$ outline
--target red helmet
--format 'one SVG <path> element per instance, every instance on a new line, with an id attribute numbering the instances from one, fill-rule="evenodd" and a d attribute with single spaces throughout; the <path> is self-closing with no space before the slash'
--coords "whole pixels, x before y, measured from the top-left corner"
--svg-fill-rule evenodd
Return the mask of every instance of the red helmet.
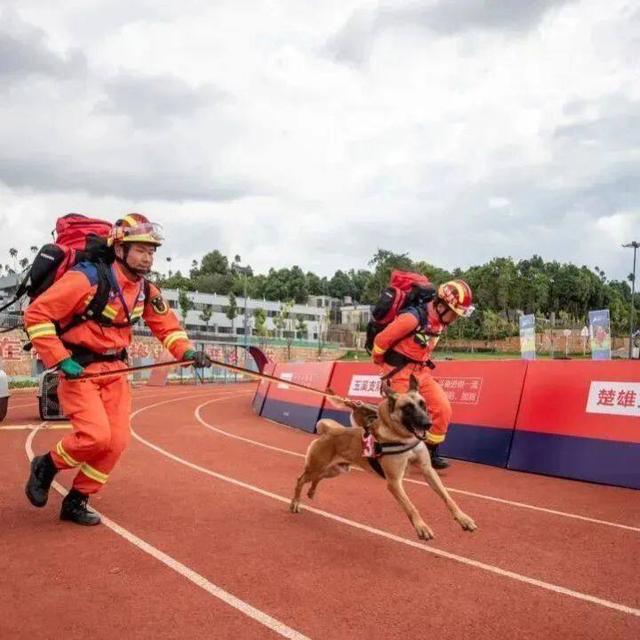
<path id="1" fill-rule="evenodd" d="M 473 299 L 471 289 L 465 281 L 460 279 L 456 279 L 443 283 L 438 290 L 438 298 L 459 316 L 469 317 L 475 309 L 472 303 Z"/>
<path id="2" fill-rule="evenodd" d="M 112 243 L 139 243 L 152 244 L 159 247 L 164 239 L 162 226 L 158 224 L 152 223 L 143 215 L 138 213 L 131 213 L 116 221 L 112 231 Z"/>

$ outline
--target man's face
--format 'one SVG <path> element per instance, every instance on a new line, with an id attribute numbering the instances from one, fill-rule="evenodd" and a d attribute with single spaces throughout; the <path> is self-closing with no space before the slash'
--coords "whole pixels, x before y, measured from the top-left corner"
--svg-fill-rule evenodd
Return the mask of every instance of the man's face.
<path id="1" fill-rule="evenodd" d="M 157 249 L 155 245 L 144 243 L 130 243 L 126 264 L 134 271 L 140 273 L 149 273 L 153 265 L 155 253 Z M 125 254 L 121 246 L 117 248 L 122 252 L 121 258 Z"/>
<path id="2" fill-rule="evenodd" d="M 448 326 L 457 320 L 459 316 L 445 304 L 441 300 L 437 299 L 429 303 L 430 315 L 435 319 L 439 319 L 444 324 Z"/>

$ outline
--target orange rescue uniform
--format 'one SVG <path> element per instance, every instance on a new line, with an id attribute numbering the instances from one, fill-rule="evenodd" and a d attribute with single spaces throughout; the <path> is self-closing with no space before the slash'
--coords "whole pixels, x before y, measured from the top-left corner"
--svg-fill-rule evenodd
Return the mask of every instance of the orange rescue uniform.
<path id="1" fill-rule="evenodd" d="M 148 300 L 143 279 L 134 282 L 126 277 L 117 261 L 112 267 L 112 273 L 121 293 L 112 292 L 102 315 L 117 326 L 106 326 L 90 320 L 72 328 L 59 338 L 55 324 L 64 328 L 77 315 L 82 314 L 96 293 L 95 267 L 87 263 L 77 265 L 30 304 L 24 314 L 25 326 L 29 337 L 46 367 L 53 368 L 79 348 L 114 358 L 132 343 L 132 328 L 127 316 L 128 311 L 131 322 L 141 318 L 176 359 L 182 359 L 185 352 L 193 347 L 181 325 L 155 285 L 148 283 Z M 97 492 L 105 483 L 130 439 L 131 392 L 127 377 L 122 375 L 85 380 L 60 379 L 58 393 L 62 408 L 73 424 L 73 431 L 57 443 L 50 452 L 57 469 L 79 468 L 72 487 L 86 495 Z M 90 363 L 85 369 L 86 373 L 117 371 L 127 366 L 122 359 Z"/>
<path id="2" fill-rule="evenodd" d="M 427 364 L 445 326 L 438 318 L 428 317 L 425 327 L 417 315 L 409 310 L 400 314 L 374 339 L 373 358 L 375 363 L 382 365 L 382 377 L 386 376 L 392 389 L 397 392 L 406 392 L 409 387 L 409 380 L 411 373 L 418 379 L 420 391 L 428 407 L 432 420 L 432 425 L 427 433 L 426 443 L 436 445 L 444 442 L 452 412 L 451 405 L 443 389 L 432 376 Z M 401 362 L 403 357 L 411 361 L 394 373 L 399 365 L 389 363 L 397 360 Z"/>

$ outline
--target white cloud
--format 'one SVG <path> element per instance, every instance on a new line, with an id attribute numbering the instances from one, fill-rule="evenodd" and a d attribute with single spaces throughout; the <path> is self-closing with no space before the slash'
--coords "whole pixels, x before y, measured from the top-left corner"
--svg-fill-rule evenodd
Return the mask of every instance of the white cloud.
<path id="1" fill-rule="evenodd" d="M 168 227 L 167 253 L 182 268 L 211 248 L 240 255 L 258 271 L 294 264 L 327 275 L 339 268 L 362 268 L 379 246 L 450 268 L 481 263 L 495 256 L 542 257 L 604 267 L 610 277 L 624 277 L 629 270 L 619 237 L 639 234 L 640 190 L 640 93 L 635 66 L 640 15 L 624 0 L 603 4 L 597 0 L 517 3 L 454 1 L 371 3 L 351 1 L 207 2 L 156 3 L 149 0 L 84 0 L 54 6 L 39 0 L 10 0 L 0 18 L 0 73 L 11 79 L 0 86 L 0 263 L 10 247 L 43 243 L 57 216 L 75 210 L 113 219 L 125 211 L 143 211 Z"/>

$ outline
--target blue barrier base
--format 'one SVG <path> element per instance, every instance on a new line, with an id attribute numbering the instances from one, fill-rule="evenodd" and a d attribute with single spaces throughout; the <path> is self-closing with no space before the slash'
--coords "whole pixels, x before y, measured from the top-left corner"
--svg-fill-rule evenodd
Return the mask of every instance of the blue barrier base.
<path id="1" fill-rule="evenodd" d="M 445 441 L 439 446 L 438 453 L 445 457 L 453 458 L 506 468 L 509 457 L 509 451 L 514 430 L 491 427 L 456 424 L 452 423 L 449 427 Z"/>
<path id="2" fill-rule="evenodd" d="M 515 431 L 508 468 L 511 469 L 632 488 L 640 489 L 640 444 L 619 442 L 519 430 Z"/>
<path id="3" fill-rule="evenodd" d="M 292 427 L 298 428 L 314 434 L 316 424 L 319 418 L 320 411 L 320 407 L 313 407 L 269 399 L 268 396 L 263 405 L 261 416 Z"/>

